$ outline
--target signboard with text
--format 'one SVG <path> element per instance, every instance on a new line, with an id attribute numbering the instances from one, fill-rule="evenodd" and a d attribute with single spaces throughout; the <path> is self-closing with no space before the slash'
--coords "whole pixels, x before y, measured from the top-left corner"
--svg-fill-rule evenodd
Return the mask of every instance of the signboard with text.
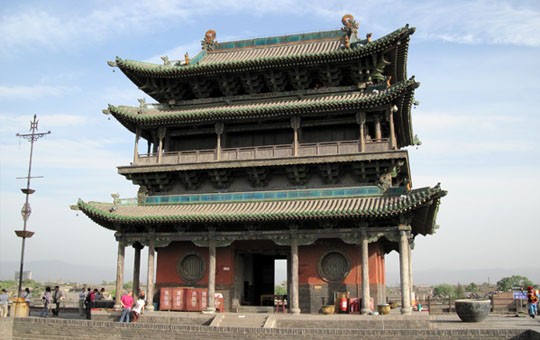
<path id="1" fill-rule="evenodd" d="M 527 299 L 527 297 L 526 292 L 522 291 L 514 291 L 513 294 L 513 299 L 517 300 L 518 299 Z"/>

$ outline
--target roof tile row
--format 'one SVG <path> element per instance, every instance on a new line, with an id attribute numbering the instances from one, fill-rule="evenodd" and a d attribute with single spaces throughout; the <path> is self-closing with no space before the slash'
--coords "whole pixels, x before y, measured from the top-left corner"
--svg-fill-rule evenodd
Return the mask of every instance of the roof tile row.
<path id="1" fill-rule="evenodd" d="M 319 218 L 379 218 L 398 215 L 415 209 L 426 204 L 433 204 L 433 201 L 447 194 L 438 185 L 432 188 L 428 187 L 414 190 L 407 195 L 393 196 L 356 197 L 316 199 L 239 202 L 215 203 L 194 203 L 153 206 L 118 206 L 112 209 L 112 203 L 86 202 L 79 200 L 78 207 L 87 215 L 99 223 L 105 226 L 111 223 L 122 224 L 216 223 L 225 222 L 267 222 L 283 220 L 301 220 Z"/>

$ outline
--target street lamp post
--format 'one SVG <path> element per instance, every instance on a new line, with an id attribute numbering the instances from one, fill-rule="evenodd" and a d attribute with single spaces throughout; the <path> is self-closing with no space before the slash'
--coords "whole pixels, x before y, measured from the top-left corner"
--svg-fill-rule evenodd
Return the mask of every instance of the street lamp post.
<path id="1" fill-rule="evenodd" d="M 25 242 L 26 238 L 29 238 L 33 236 L 34 232 L 27 230 L 27 222 L 31 212 L 31 208 L 29 202 L 29 196 L 35 192 L 35 190 L 30 188 L 31 177 L 32 164 L 33 150 L 34 142 L 46 135 L 51 133 L 50 131 L 43 133 L 38 133 L 38 120 L 35 114 L 31 122 L 30 129 L 31 133 L 25 134 L 21 134 L 17 133 L 16 136 L 22 138 L 29 140 L 31 144 L 28 171 L 27 177 L 21 177 L 18 179 L 27 179 L 27 187 L 20 190 L 26 195 L 25 203 L 21 211 L 23 222 L 23 230 L 16 230 L 15 232 L 17 236 L 22 238 L 22 242 L 20 266 L 19 276 L 18 291 L 17 298 L 21 297 L 24 262 Z M 39 178 L 40 176 L 33 178 Z"/>

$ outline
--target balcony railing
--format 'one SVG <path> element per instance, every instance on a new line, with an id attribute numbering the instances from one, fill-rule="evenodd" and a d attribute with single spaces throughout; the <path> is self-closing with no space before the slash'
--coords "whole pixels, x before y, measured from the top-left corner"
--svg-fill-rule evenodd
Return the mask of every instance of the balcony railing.
<path id="1" fill-rule="evenodd" d="M 165 164 L 188 164 L 227 161 L 237 161 L 256 160 L 310 156 L 328 156 L 335 155 L 356 154 L 360 153 L 360 143 L 357 139 L 352 141 L 325 142 L 315 143 L 302 143 L 298 145 L 298 152 L 296 157 L 294 154 L 294 148 L 293 144 L 248 147 L 234 148 L 223 148 L 219 158 L 217 149 L 170 152 L 164 152 L 158 164 L 158 153 L 140 154 L 134 163 L 137 166 L 144 165 Z M 381 152 L 390 150 L 389 141 L 386 137 L 385 139 L 365 141 L 365 152 Z"/>

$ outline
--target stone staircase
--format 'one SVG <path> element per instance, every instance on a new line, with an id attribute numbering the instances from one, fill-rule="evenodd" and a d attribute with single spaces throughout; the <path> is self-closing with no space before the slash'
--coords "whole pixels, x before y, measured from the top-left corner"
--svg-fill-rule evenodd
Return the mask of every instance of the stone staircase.
<path id="1" fill-rule="evenodd" d="M 263 313 L 231 313 L 229 314 L 218 314 L 213 320 L 210 325 L 214 327 L 224 327 L 235 328 L 239 327 L 244 328 L 262 328 L 266 326 L 271 315 Z"/>
<path id="2" fill-rule="evenodd" d="M 270 313 L 274 313 L 274 307 L 272 306 L 239 306 L 236 312 L 237 313 Z"/>

